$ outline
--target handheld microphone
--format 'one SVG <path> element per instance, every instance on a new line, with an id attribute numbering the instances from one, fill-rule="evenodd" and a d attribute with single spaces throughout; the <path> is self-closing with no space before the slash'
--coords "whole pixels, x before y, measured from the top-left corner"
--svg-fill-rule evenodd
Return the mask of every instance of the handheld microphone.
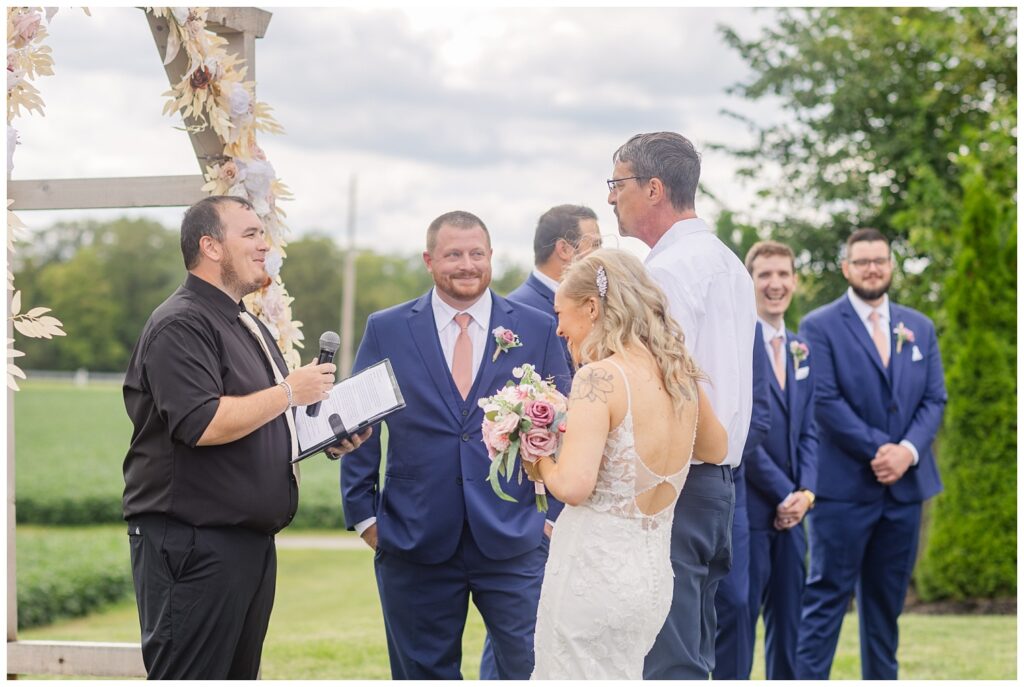
<path id="1" fill-rule="evenodd" d="M 340 338 L 338 334 L 332 331 L 325 331 L 320 338 L 320 350 L 317 363 L 320 364 L 333 362 L 336 353 L 340 346 Z M 321 403 L 318 401 L 307 406 L 306 411 L 307 415 L 314 418 L 318 415 Z"/>

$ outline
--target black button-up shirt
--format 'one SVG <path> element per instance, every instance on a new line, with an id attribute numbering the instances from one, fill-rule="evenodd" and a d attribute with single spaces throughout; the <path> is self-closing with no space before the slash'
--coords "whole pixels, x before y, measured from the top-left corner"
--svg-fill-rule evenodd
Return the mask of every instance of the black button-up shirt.
<path id="1" fill-rule="evenodd" d="M 191 273 L 182 286 L 152 313 L 132 354 L 123 389 L 126 410 L 135 428 L 123 467 L 125 486 L 123 505 L 125 519 L 144 513 L 162 513 L 196 526 L 239 526 L 271 534 L 289 524 L 297 508 L 298 490 L 289 462 L 291 448 L 286 419 L 283 414 L 242 438 L 223 445 L 199 447 L 197 443 L 214 416 L 222 396 L 246 396 L 275 384 L 268 360 L 256 340 L 238 318 L 243 306 L 219 289 Z M 288 369 L 269 331 L 260 322 L 260 328 L 283 376 Z"/>

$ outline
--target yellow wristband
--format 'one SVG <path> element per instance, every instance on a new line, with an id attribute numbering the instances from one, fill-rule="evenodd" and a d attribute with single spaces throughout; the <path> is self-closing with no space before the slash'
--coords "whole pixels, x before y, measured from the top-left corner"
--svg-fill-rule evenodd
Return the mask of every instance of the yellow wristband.
<path id="1" fill-rule="evenodd" d="M 816 500 L 815 494 L 808 489 L 802 489 L 801 491 L 807 498 L 809 502 L 808 510 L 809 509 L 813 508 Z"/>

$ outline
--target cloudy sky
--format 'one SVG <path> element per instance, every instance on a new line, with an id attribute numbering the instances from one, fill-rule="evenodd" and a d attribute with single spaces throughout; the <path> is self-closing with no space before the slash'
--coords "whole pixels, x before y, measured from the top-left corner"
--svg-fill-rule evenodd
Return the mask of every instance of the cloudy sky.
<path id="1" fill-rule="evenodd" d="M 537 217 L 552 205 L 569 202 L 593 206 L 605 234 L 617 232 L 604 181 L 611 173 L 611 153 L 635 132 L 678 130 L 704 149 L 707 143 L 746 140 L 746 129 L 721 113 L 723 107 L 766 118 L 781 116 L 770 104 L 751 104 L 726 94 L 726 88 L 748 75 L 743 62 L 722 42 L 717 26 L 724 23 L 751 37 L 773 17 L 768 10 L 665 8 L 374 9 L 353 7 L 326 9 L 265 8 L 274 13 L 265 37 L 256 43 L 257 98 L 271 105 L 288 134 L 259 138 L 279 177 L 291 187 L 296 199 L 284 205 L 293 236 L 320 229 L 342 240 L 348 207 L 347 187 L 350 174 L 358 175 L 358 244 L 386 251 L 419 252 L 427 223 L 442 212 L 461 208 L 479 214 L 491 229 L 498 262 L 532 263 L 531 241 Z M 49 27 L 57 74 L 36 80 L 46 104 L 46 116 L 28 115 L 14 121 L 22 139 L 14 159 L 14 179 L 153 175 L 200 172 L 179 120 L 161 115 L 168 83 L 143 13 L 135 8 L 93 7 L 88 18 L 80 10 L 60 9 Z M 705 150 L 702 181 L 733 210 L 750 211 L 753 194 L 734 179 L 735 162 L 721 154 Z M 40 228 L 58 219 L 145 214 L 176 228 L 181 208 L 125 211 L 23 212 L 22 220 Z M 698 196 L 698 212 L 713 221 L 720 208 Z M 641 255 L 647 250 L 632 239 L 619 244 Z"/>

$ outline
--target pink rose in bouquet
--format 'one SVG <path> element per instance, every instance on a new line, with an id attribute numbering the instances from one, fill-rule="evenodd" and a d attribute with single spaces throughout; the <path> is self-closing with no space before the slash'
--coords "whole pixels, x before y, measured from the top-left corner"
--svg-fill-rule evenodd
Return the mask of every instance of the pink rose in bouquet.
<path id="1" fill-rule="evenodd" d="M 520 450 L 523 459 L 533 462 L 547 456 L 552 456 L 558 449 L 560 436 L 557 432 L 553 432 L 548 429 L 535 427 L 527 432 L 521 437 Z"/>
<path id="2" fill-rule="evenodd" d="M 492 462 L 488 480 L 496 494 L 504 500 L 515 501 L 513 497 L 507 495 L 501 487 L 501 477 L 507 482 L 517 473 L 518 483 L 522 483 L 523 473 L 521 464 L 517 465 L 516 459 L 534 462 L 545 456 L 556 457 L 565 428 L 566 399 L 557 389 L 551 380 L 542 379 L 531 364 L 513 369 L 513 375 L 520 382 L 510 380 L 492 396 L 479 401 L 479 405 L 484 411 L 482 438 Z M 545 512 L 547 508 L 546 493 L 542 483 L 536 482 L 535 487 L 535 500 L 539 511 Z"/>
<path id="3" fill-rule="evenodd" d="M 525 416 L 531 420 L 534 427 L 540 427 L 545 428 L 551 425 L 554 420 L 555 414 L 555 410 L 552 404 L 542 400 L 532 401 L 533 400 L 524 402 Z"/>

